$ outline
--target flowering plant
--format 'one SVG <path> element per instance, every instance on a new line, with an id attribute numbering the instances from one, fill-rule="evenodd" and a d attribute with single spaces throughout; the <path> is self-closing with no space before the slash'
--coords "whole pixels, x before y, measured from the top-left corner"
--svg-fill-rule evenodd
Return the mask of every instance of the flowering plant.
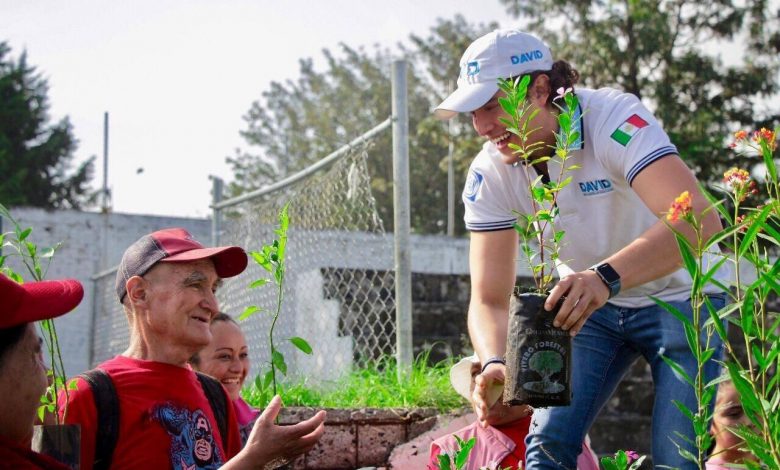
<path id="1" fill-rule="evenodd" d="M 775 161 L 777 130 L 762 129 L 751 133 L 742 130 L 735 133 L 730 148 L 760 156 L 764 169 L 762 192 L 749 172 L 743 169 L 732 168 L 725 172 L 721 189 L 725 193 L 727 201 L 720 201 L 705 192 L 712 204 L 710 209 L 718 211 L 727 227 L 705 240 L 702 235 L 701 222 L 691 210 L 690 194 L 683 193 L 672 203 L 666 218 L 671 222 L 683 221 L 693 228 L 695 235 L 691 241 L 675 229 L 684 266 L 692 278 L 691 300 L 694 314 L 692 322 L 668 304 L 655 299 L 683 323 L 689 346 L 698 364 L 696 377 L 691 377 L 672 361 L 664 359 L 696 392 L 697 410 L 691 410 L 681 403 L 675 404 L 691 420 L 696 436 L 696 456 L 678 444 L 680 454 L 703 468 L 707 450 L 714 440 L 708 433 L 708 424 L 712 416 L 710 406 L 719 382 L 727 378 L 733 382 L 751 425 L 728 430 L 744 440 L 743 445 L 762 462 L 742 461 L 748 468 L 780 468 L 780 386 L 777 371 L 780 366 L 780 316 L 768 303 L 780 294 L 780 261 L 776 258 L 780 245 L 780 189 Z M 717 353 L 710 340 L 717 334 L 724 344 L 725 358 L 721 361 L 728 376 L 709 382 L 704 382 L 703 365 Z M 715 309 L 704 292 L 711 284 L 730 297 L 730 303 L 720 310 Z M 723 285 L 713 276 L 727 260 L 735 266 L 733 285 Z M 723 245 L 728 254 L 712 266 L 705 266 L 703 260 L 705 253 L 714 252 L 717 244 Z M 738 340 L 732 342 L 725 327 L 725 321 L 739 329 Z M 744 204 L 750 194 L 763 198 L 763 203 L 754 208 Z M 706 312 L 707 319 L 700 323 L 699 312 Z"/>
<path id="2" fill-rule="evenodd" d="M 530 78 L 529 74 L 515 79 L 499 81 L 499 88 L 507 95 L 498 99 L 501 108 L 509 115 L 508 119 L 500 117 L 500 122 L 505 125 L 507 131 L 519 137 L 520 144 L 511 143 L 507 144 L 518 157 L 523 169 L 532 211 L 527 214 L 516 213 L 517 217 L 514 227 L 521 239 L 521 249 L 531 270 L 536 292 L 545 293 L 553 283 L 553 270 L 559 261 L 559 252 L 565 231 L 557 230 L 553 222 L 558 213 L 557 201 L 560 192 L 571 183 L 571 176 L 566 177 L 567 171 L 576 169 L 578 165 L 569 165 L 571 145 L 579 140 L 580 134 L 574 125 L 579 102 L 571 88 L 559 88 L 554 102 L 559 110 L 557 118 L 559 128 L 555 135 L 556 144 L 551 154 L 547 154 L 544 142 L 530 140 L 539 128 L 529 127 L 540 110 L 534 108 L 526 99 Z M 552 161 L 558 163 L 559 173 L 546 178 L 541 174 L 532 174 L 533 169 Z M 557 105 L 561 99 L 566 106 Z M 542 236 L 549 231 L 549 237 Z"/>
<path id="3" fill-rule="evenodd" d="M 641 458 L 637 452 L 631 450 L 623 451 L 625 450 L 620 450 L 615 453 L 614 457 L 604 457 L 601 459 L 601 463 L 605 470 L 638 470 L 646 457 L 641 455 Z"/>

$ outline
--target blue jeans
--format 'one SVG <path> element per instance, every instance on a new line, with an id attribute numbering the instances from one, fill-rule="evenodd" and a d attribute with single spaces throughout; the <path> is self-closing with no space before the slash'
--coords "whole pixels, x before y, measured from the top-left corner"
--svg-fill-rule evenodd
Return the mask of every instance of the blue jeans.
<path id="1" fill-rule="evenodd" d="M 652 426 L 652 457 L 655 466 L 663 465 L 685 469 L 697 468 L 693 463 L 682 458 L 672 440 L 693 452 L 690 446 L 673 433 L 677 431 L 695 442 L 692 424 L 677 408 L 671 400 L 678 400 L 694 411 L 697 407 L 693 389 L 661 359 L 661 354 L 677 362 L 691 377 L 695 377 L 696 361 L 689 349 L 681 322 L 662 308 L 655 305 L 639 308 L 625 308 L 607 304 L 591 316 L 573 341 L 572 368 L 572 404 L 567 407 L 554 407 L 535 410 L 530 432 L 527 438 L 526 468 L 530 470 L 547 469 L 576 468 L 576 461 L 585 435 L 603 406 L 614 392 L 618 384 L 637 358 L 642 355 L 651 366 L 655 395 Z M 722 342 L 714 331 L 709 343 L 717 352 L 705 366 L 705 382 L 719 375 L 719 365 L 714 361 L 722 356 Z M 670 302 L 690 319 L 693 315 L 690 302 Z M 717 310 L 725 305 L 724 295 L 712 295 L 710 299 Z M 709 317 L 705 308 L 700 316 L 703 323 Z"/>

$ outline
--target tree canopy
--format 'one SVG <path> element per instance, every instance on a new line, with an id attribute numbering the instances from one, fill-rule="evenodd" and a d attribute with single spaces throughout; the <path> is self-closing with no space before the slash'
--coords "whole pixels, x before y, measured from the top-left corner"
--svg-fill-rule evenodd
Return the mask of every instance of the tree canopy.
<path id="1" fill-rule="evenodd" d="M 450 137 L 447 124 L 436 120 L 430 111 L 445 95 L 448 81 L 457 77 L 459 56 L 472 39 L 492 29 L 495 25 L 470 25 L 460 15 L 449 21 L 440 20 L 427 38 L 412 36 L 413 49 L 400 48 L 396 52 L 376 46 L 372 48 L 354 48 L 342 43 L 337 53 L 324 49 L 325 69 L 317 72 L 312 59 L 301 59 L 299 78 L 282 83 L 274 82 L 251 107 L 244 118 L 247 126 L 241 133 L 249 147 L 227 158 L 235 177 L 228 189 L 231 196 L 261 187 L 306 167 L 388 118 L 391 113 L 391 67 L 393 59 L 402 56 L 409 60 L 408 83 L 410 146 L 410 186 L 412 194 L 411 221 L 414 232 L 442 233 L 446 230 L 447 207 L 447 158 Z M 369 168 L 378 209 L 387 229 L 392 229 L 392 144 L 390 131 L 377 136 L 369 152 Z M 460 193 L 468 164 L 480 145 L 473 132 L 462 132 L 456 150 L 456 192 Z M 465 231 L 461 217 L 456 217 L 456 230 L 461 233 Z"/>
<path id="2" fill-rule="evenodd" d="M 94 156 L 72 170 L 73 154 L 77 146 L 69 119 L 65 117 L 55 124 L 49 124 L 48 86 L 46 81 L 27 61 L 26 53 L 22 53 L 18 60 L 12 60 L 10 47 L 4 42 L 0 42 L 0 175 L 0 202 L 9 207 L 22 205 L 46 208 L 80 208 L 94 198 L 89 186 L 94 164 Z"/>

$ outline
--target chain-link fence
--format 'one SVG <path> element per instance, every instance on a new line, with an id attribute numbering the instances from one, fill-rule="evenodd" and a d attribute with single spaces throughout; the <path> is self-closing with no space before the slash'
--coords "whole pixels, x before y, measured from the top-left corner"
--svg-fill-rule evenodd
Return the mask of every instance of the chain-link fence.
<path id="1" fill-rule="evenodd" d="M 393 247 L 392 239 L 386 235 L 371 192 L 367 161 L 366 143 L 352 149 L 325 170 L 269 194 L 242 202 L 222 211 L 219 245 L 242 245 L 248 252 L 258 250 L 275 238 L 279 211 L 287 203 L 290 222 L 282 310 L 275 328 L 275 342 L 286 358 L 291 375 L 323 379 L 335 378 L 352 367 L 394 353 L 395 345 Z M 253 280 L 270 277 L 260 266 L 250 260 L 248 269 L 239 276 L 227 280 L 218 293 L 221 309 L 236 318 L 247 306 L 254 305 L 263 310 L 241 323 L 247 338 L 256 372 L 270 361 L 268 334 L 278 293 L 273 282 L 252 290 L 248 286 Z M 95 275 L 95 305 L 92 364 L 97 363 L 123 351 L 129 342 L 127 321 L 114 293 L 115 269 Z M 302 337 L 311 344 L 314 353 L 306 355 L 294 348 L 288 340 L 292 336 Z"/>
<path id="2" fill-rule="evenodd" d="M 114 268 L 98 273 L 92 277 L 93 285 L 93 302 L 90 341 L 89 362 L 91 367 L 124 351 L 129 343 L 129 332 L 128 323 L 122 306 L 117 299 L 115 281 L 117 268 Z"/>
<path id="3" fill-rule="evenodd" d="M 273 230 L 278 226 L 278 212 L 288 203 L 289 224 L 282 310 L 275 327 L 276 342 L 287 360 L 288 367 L 294 374 L 319 379 L 334 378 L 357 364 L 393 353 L 395 341 L 393 251 L 392 240 L 386 236 L 371 193 L 365 146 L 353 150 L 333 164 L 329 170 L 300 181 L 270 194 L 232 206 L 223 216 L 219 239 L 219 245 L 239 245 L 250 251 L 257 250 L 277 237 Z M 252 304 L 262 309 L 243 323 L 254 364 L 268 364 L 270 357 L 268 334 L 277 299 L 277 288 L 272 282 L 255 289 L 247 288 L 252 281 L 270 275 L 251 259 L 249 268 L 238 277 L 228 280 L 218 294 L 223 311 L 236 317 Z M 314 348 L 311 355 L 302 354 L 286 340 L 294 335 L 304 338 Z"/>

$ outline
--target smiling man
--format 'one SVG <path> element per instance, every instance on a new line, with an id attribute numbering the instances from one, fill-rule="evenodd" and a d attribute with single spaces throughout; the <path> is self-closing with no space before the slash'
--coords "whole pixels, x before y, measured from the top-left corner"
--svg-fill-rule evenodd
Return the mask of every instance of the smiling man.
<path id="1" fill-rule="evenodd" d="M 210 322 L 219 311 L 215 293 L 222 279 L 238 275 L 247 267 L 247 257 L 243 249 L 237 246 L 205 248 L 183 229 L 174 228 L 155 232 L 140 239 L 126 250 L 117 272 L 116 291 L 128 320 L 130 331 L 130 345 L 124 353 L 101 364 L 78 381 L 78 389 L 72 393 L 65 421 L 82 424 L 82 468 L 178 468 L 196 469 L 231 468 L 262 468 L 271 461 L 292 457 L 311 448 L 323 433 L 324 411 L 295 426 L 278 427 L 273 424 L 280 402 L 275 398 L 259 418 L 245 448 L 241 450 L 238 423 L 225 391 L 217 381 L 191 371 L 187 361 L 211 341 Z"/>
<path id="2" fill-rule="evenodd" d="M 550 293 L 544 307 L 549 311 L 562 299 L 554 324 L 572 335 L 572 406 L 536 410 L 527 443 L 526 466 L 528 470 L 574 468 L 586 432 L 631 365 L 641 356 L 651 365 L 655 393 L 652 448 L 654 465 L 688 469 L 696 467 L 681 457 L 676 444 L 688 451 L 695 436 L 691 423 L 672 400 L 695 410 L 695 394 L 663 360 L 671 359 L 692 376 L 698 368 L 679 321 L 657 305 L 649 296 L 664 300 L 692 321 L 691 277 L 683 268 L 676 239 L 662 218 L 676 197 L 687 191 L 704 240 L 721 230 L 719 219 L 699 190 L 697 182 L 658 121 L 636 96 L 608 88 L 590 89 L 578 86 L 579 73 L 566 60 L 554 59 L 549 47 L 536 37 L 518 30 L 496 30 L 475 40 L 462 55 L 458 88 L 439 105 L 434 113 L 445 120 L 459 113 L 470 113 L 475 131 L 487 141 L 472 162 L 463 195 L 466 228 L 471 232 L 469 258 L 471 289 L 468 322 L 472 343 L 484 366 L 475 379 L 474 403 L 481 422 L 487 425 L 488 410 L 486 392 L 492 384 L 504 382 L 509 301 L 514 288 L 519 240 L 513 226 L 518 218 L 536 212 L 528 193 L 523 163 L 514 148 L 522 144 L 536 146 L 534 157 L 554 156 L 561 93 L 570 88 L 579 100 L 572 124 L 578 135 L 570 144 L 572 174 L 561 175 L 560 161 L 535 158 L 530 170 L 544 183 L 561 183 L 568 177 L 573 182 L 559 190 L 553 224 L 558 233 L 566 233 L 560 248 L 559 280 Z M 507 115 L 500 104 L 499 79 L 530 77 L 526 99 L 530 112 L 526 127 L 533 130 L 525 143 L 506 129 Z M 718 376 L 719 339 L 714 337 L 708 345 L 718 351 L 704 366 L 705 382 Z M 716 310 L 724 306 L 725 294 L 712 285 L 705 288 Z M 681 220 L 670 224 L 694 240 L 693 230 Z M 705 268 L 719 261 L 716 253 L 706 253 Z M 726 268 L 714 275 L 721 283 L 730 278 Z"/>

